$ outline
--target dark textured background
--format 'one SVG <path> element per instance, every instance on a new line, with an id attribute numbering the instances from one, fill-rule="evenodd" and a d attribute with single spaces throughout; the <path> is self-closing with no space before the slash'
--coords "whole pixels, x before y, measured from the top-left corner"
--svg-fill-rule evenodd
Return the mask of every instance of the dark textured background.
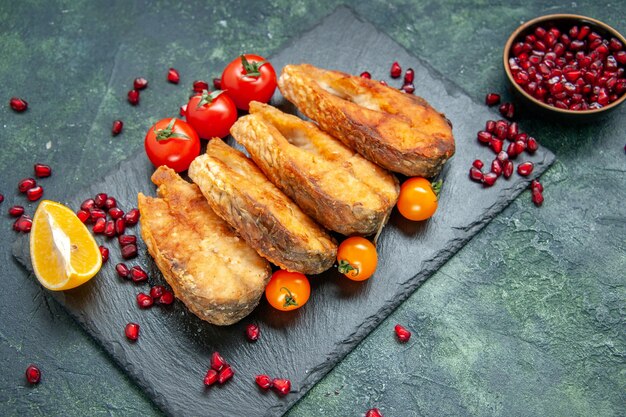
<path id="1" fill-rule="evenodd" d="M 624 109 L 619 109 L 605 123 L 579 127 L 562 126 L 521 116 L 521 125 L 557 154 L 559 160 L 544 178 L 546 203 L 540 210 L 533 207 L 527 191 L 439 271 L 302 400 L 288 415 L 299 416 L 355 416 L 375 404 L 388 416 L 453 415 L 622 415 L 626 401 L 626 301 L 626 208 L 626 159 L 624 151 Z M 310 7 L 304 2 L 280 0 L 235 6 L 230 3 L 175 2 L 96 4 L 92 2 L 5 2 L 0 8 L 0 81 L 6 96 L 21 95 L 33 105 L 25 115 L 14 115 L 6 105 L 0 106 L 2 192 L 7 196 L 3 211 L 17 199 L 11 190 L 18 179 L 30 173 L 33 159 L 51 163 L 67 184 L 67 194 L 96 180 L 141 145 L 143 133 L 165 102 L 175 111 L 184 96 L 183 88 L 159 89 L 159 104 L 155 99 L 156 89 L 146 91 L 142 104 L 134 110 L 123 103 L 129 86 L 109 83 L 126 64 L 145 69 L 143 73 L 150 80 L 162 79 L 164 68 L 185 62 L 191 73 L 183 75 L 183 82 L 217 75 L 226 60 L 245 49 L 271 55 L 285 41 L 312 26 L 341 2 L 321 1 Z M 10 256 L 7 243 L 14 238 L 6 219 L 2 242 L 2 280 L 12 283 L 0 295 L 0 354 L 3 377 L 0 394 L 3 415 L 134 415 L 159 413 L 37 284 L 25 281 L 26 276 Z M 538 0 L 506 3 L 446 1 L 442 2 L 385 1 L 352 3 L 356 11 L 480 100 L 487 91 L 506 89 L 500 61 L 501 47 L 510 32 L 522 21 L 541 14 L 565 11 L 594 16 L 626 32 L 624 2 L 601 3 L 589 0 L 549 7 Z M 42 366 L 44 383 L 34 389 L 24 386 L 23 371 L 30 361 Z M 391 333 L 394 323 L 403 322 L 415 331 L 411 342 L 399 351 Z M 112 140 L 109 135 L 110 120 L 121 115 L 127 124 L 123 135 Z M 147 37 L 156 27 L 160 28 L 161 39 Z M 190 56 L 188 50 L 198 51 L 200 43 L 205 56 Z"/>

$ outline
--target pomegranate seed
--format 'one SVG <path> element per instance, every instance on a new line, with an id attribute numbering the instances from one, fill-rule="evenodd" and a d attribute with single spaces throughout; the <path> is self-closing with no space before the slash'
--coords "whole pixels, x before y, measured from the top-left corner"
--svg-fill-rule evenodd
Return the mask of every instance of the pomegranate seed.
<path id="1" fill-rule="evenodd" d="M 543 196 L 541 191 L 537 190 L 532 190 L 531 195 L 532 193 L 532 200 L 534 204 L 538 207 L 541 206 L 544 200 Z"/>
<path id="2" fill-rule="evenodd" d="M 208 90 L 209 88 L 207 81 L 197 80 L 193 82 L 193 91 L 196 92 L 201 93 L 205 90 Z"/>
<path id="3" fill-rule="evenodd" d="M 138 104 L 140 99 L 140 94 L 138 90 L 133 89 L 128 92 L 127 97 L 129 103 L 134 106 Z"/>
<path id="4" fill-rule="evenodd" d="M 219 90 L 221 90 L 221 79 L 219 78 L 215 78 L 214 77 L 213 82 L 214 89 Z"/>
<path id="5" fill-rule="evenodd" d="M 490 146 L 491 148 L 496 154 L 502 151 L 503 143 L 503 141 L 502 140 L 494 139 L 490 142 Z"/>
<path id="6" fill-rule="evenodd" d="M 137 283 L 138 282 L 142 282 L 147 280 L 148 279 L 148 275 L 146 271 L 140 266 L 133 266 L 130 271 L 130 276 L 133 281 Z"/>
<path id="7" fill-rule="evenodd" d="M 494 185 L 498 177 L 495 173 L 491 172 L 489 172 L 483 176 L 483 182 L 484 186 L 490 187 L 490 186 Z"/>
<path id="8" fill-rule="evenodd" d="M 518 155 L 516 147 L 514 143 L 510 143 L 507 148 L 506 152 L 505 152 L 508 156 L 509 158 L 513 159 Z"/>
<path id="9" fill-rule="evenodd" d="M 100 234 L 104 232 L 107 223 L 105 219 L 103 218 L 97 218 L 93 227 L 92 230 L 94 234 Z"/>
<path id="10" fill-rule="evenodd" d="M 153 286 L 150 290 L 150 296 L 155 300 L 159 299 L 163 294 L 164 290 L 165 292 L 165 287 L 164 287 L 160 285 L 155 285 L 157 286 Z"/>
<path id="11" fill-rule="evenodd" d="M 501 98 L 499 94 L 493 93 L 488 93 L 485 99 L 486 105 L 491 106 L 495 105 L 500 103 Z"/>
<path id="12" fill-rule="evenodd" d="M 508 130 L 509 124 L 507 121 L 503 120 L 498 120 L 495 125 L 494 131 L 494 135 L 499 139 L 505 139 L 508 133 Z"/>
<path id="13" fill-rule="evenodd" d="M 29 365 L 26 370 L 25 373 L 26 380 L 31 384 L 37 384 L 40 382 L 41 376 L 41 372 L 39 368 L 34 365 Z"/>
<path id="14" fill-rule="evenodd" d="M 532 180 L 531 185 L 531 189 L 534 190 L 538 190 L 539 192 L 543 192 L 543 187 L 541 183 L 537 180 Z"/>
<path id="15" fill-rule="evenodd" d="M 508 119 L 512 119 L 514 117 L 515 109 L 513 104 L 511 103 L 503 103 L 499 108 L 500 113 L 505 117 Z"/>
<path id="16" fill-rule="evenodd" d="M 180 80 L 180 76 L 178 71 L 177 70 L 173 68 L 169 68 L 167 76 L 167 80 L 171 83 L 176 84 L 178 84 Z"/>
<path id="17" fill-rule="evenodd" d="M 16 218 L 21 216 L 24 214 L 25 210 L 23 206 L 16 205 L 9 208 L 8 212 L 11 217 L 16 217 Z"/>
<path id="18" fill-rule="evenodd" d="M 368 79 L 371 79 L 371 74 L 369 72 L 365 71 L 360 74 L 360 77 Z"/>
<path id="19" fill-rule="evenodd" d="M 526 149 L 527 145 L 522 141 L 518 141 L 514 142 L 515 153 L 518 155 L 520 154 Z"/>
<path id="20" fill-rule="evenodd" d="M 133 83 L 133 86 L 135 90 L 142 90 L 148 87 L 148 80 L 142 77 L 138 77 L 137 79 L 136 77 Z"/>
<path id="21" fill-rule="evenodd" d="M 134 208 L 125 214 L 123 218 L 125 219 L 127 227 L 128 226 L 134 226 L 138 222 L 140 215 L 140 213 L 138 209 Z"/>
<path id="22" fill-rule="evenodd" d="M 272 381 L 270 377 L 268 375 L 260 374 L 255 377 L 255 381 L 256 383 L 261 389 L 266 390 L 270 389 L 272 386 Z"/>
<path id="23" fill-rule="evenodd" d="M 475 159 L 472 165 L 479 170 L 483 168 L 484 164 L 481 160 L 477 159 Z"/>
<path id="24" fill-rule="evenodd" d="M 101 209 L 95 208 L 91 210 L 90 211 L 90 217 L 93 219 L 99 219 L 101 218 L 106 220 L 106 213 Z"/>
<path id="25" fill-rule="evenodd" d="M 137 340 L 138 340 L 140 328 L 139 324 L 131 322 L 125 326 L 125 334 L 128 340 L 133 342 Z"/>
<path id="26" fill-rule="evenodd" d="M 36 201 L 40 199 L 43 196 L 44 190 L 41 186 L 38 185 L 26 191 L 27 197 L 28 200 L 32 202 L 32 201 Z"/>
<path id="27" fill-rule="evenodd" d="M 538 148 L 538 143 L 534 137 L 529 137 L 527 142 L 526 145 L 526 149 L 529 151 L 527 152 L 534 153 Z"/>
<path id="28" fill-rule="evenodd" d="M 218 379 L 219 384 L 223 384 L 232 378 L 234 374 L 234 372 L 231 367 L 227 365 L 228 366 L 224 367 L 220 372 L 219 370 Z"/>
<path id="29" fill-rule="evenodd" d="M 142 292 L 138 294 L 137 293 L 136 299 L 138 304 L 140 308 L 144 309 L 148 308 L 152 306 L 154 302 L 152 298 L 147 294 L 146 294 Z"/>
<path id="30" fill-rule="evenodd" d="M 246 336 L 249 341 L 254 342 L 258 340 L 260 334 L 260 330 L 258 326 L 254 324 L 248 324 L 246 328 Z"/>
<path id="31" fill-rule="evenodd" d="M 130 269 L 123 263 L 118 263 L 115 267 L 117 274 L 122 278 L 129 278 L 130 276 Z"/>
<path id="32" fill-rule="evenodd" d="M 478 168 L 474 167 L 472 167 L 471 169 L 470 167 L 470 171 L 469 175 L 471 180 L 478 182 L 482 182 L 483 178 L 483 173 Z"/>
<path id="33" fill-rule="evenodd" d="M 106 263 L 108 261 L 109 257 L 109 249 L 101 245 L 99 248 L 102 258 L 102 263 Z"/>
<path id="34" fill-rule="evenodd" d="M 4 195 L 0 193 L 0 202 L 1 204 L 4 200 Z"/>
<path id="35" fill-rule="evenodd" d="M 527 176 L 531 174 L 533 170 L 534 166 L 532 162 L 524 162 L 519 165 L 518 166 L 517 171 L 519 175 L 523 176 Z"/>
<path id="36" fill-rule="evenodd" d="M 32 178 L 25 178 L 21 180 L 20 180 L 18 184 L 18 189 L 20 193 L 25 193 L 30 189 L 31 189 L 36 186 L 36 181 Z"/>
<path id="37" fill-rule="evenodd" d="M 367 411 L 365 417 L 383 417 L 383 416 L 378 408 L 374 408 Z"/>
<path id="38" fill-rule="evenodd" d="M 158 299 L 158 303 L 162 305 L 171 305 L 174 301 L 174 295 L 171 291 L 167 290 L 164 290 L 162 296 Z"/>
<path id="39" fill-rule="evenodd" d="M 226 366 L 228 365 L 221 355 L 217 352 L 213 352 L 212 356 L 211 357 L 211 368 L 219 372 L 221 370 Z"/>
<path id="40" fill-rule="evenodd" d="M 116 235 L 120 235 L 124 234 L 126 228 L 126 224 L 124 219 L 122 218 L 117 218 L 114 223 L 114 230 Z"/>
<path id="41" fill-rule="evenodd" d="M 412 94 L 415 90 L 413 83 L 405 83 L 401 88 L 401 90 L 405 92 L 405 93 Z"/>
<path id="42" fill-rule="evenodd" d="M 112 207 L 108 212 L 109 216 L 113 219 L 116 220 L 120 219 L 123 217 L 124 213 L 122 210 L 117 207 Z"/>
<path id="43" fill-rule="evenodd" d="M 117 208 L 117 202 L 115 198 L 111 196 L 110 196 L 105 200 L 104 207 L 107 210 L 109 210 L 113 208 Z"/>
<path id="44" fill-rule="evenodd" d="M 512 140 L 513 140 L 518 136 L 519 132 L 519 128 L 517 122 L 513 122 L 508 126 L 507 133 L 507 139 Z"/>
<path id="45" fill-rule="evenodd" d="M 486 131 L 480 131 L 479 133 L 478 131 L 477 137 L 478 141 L 482 143 L 489 143 L 491 142 L 493 138 L 492 134 Z"/>
<path id="46" fill-rule="evenodd" d="M 13 229 L 20 232 L 25 233 L 29 233 L 32 227 L 32 220 L 29 216 L 23 215 L 22 215 L 14 222 Z"/>
<path id="47" fill-rule="evenodd" d="M 485 130 L 490 133 L 494 133 L 496 125 L 496 122 L 493 120 L 488 120 L 486 123 Z"/>
<path id="48" fill-rule="evenodd" d="M 106 222 L 104 232 L 103 232 L 105 236 L 110 237 L 116 236 L 114 235 L 116 234 L 115 227 L 115 222 L 112 220 Z"/>
<path id="49" fill-rule="evenodd" d="M 218 381 L 218 372 L 213 369 L 209 369 L 206 374 L 204 378 L 204 383 L 206 386 L 210 386 L 214 384 Z"/>
<path id="50" fill-rule="evenodd" d="M 130 259 L 137 257 L 138 251 L 137 245 L 133 244 L 129 244 L 122 247 L 121 252 L 122 257 L 127 260 Z"/>
<path id="51" fill-rule="evenodd" d="M 505 163 L 504 161 L 503 170 L 503 174 L 506 179 L 510 178 L 513 173 L 514 167 L 514 165 L 512 161 L 508 160 Z"/>
<path id="52" fill-rule="evenodd" d="M 17 112 L 22 112 L 28 109 L 28 103 L 24 100 L 20 98 L 16 97 L 12 97 L 10 100 L 10 106 L 13 110 Z"/>
<path id="53" fill-rule="evenodd" d="M 34 164 L 34 170 L 36 178 L 41 178 L 50 177 L 52 173 L 51 167 L 47 165 L 39 163 Z"/>
<path id="54" fill-rule="evenodd" d="M 502 164 L 504 164 L 509 158 L 509 156 L 507 152 L 501 151 L 501 153 L 500 151 L 496 157 L 496 159 Z"/>
<path id="55" fill-rule="evenodd" d="M 396 324 L 394 328 L 394 330 L 398 339 L 402 342 L 406 342 L 410 339 L 411 335 L 411 332 L 401 325 L 400 324 Z"/>
<path id="56" fill-rule="evenodd" d="M 115 136 L 119 135 L 122 132 L 123 128 L 123 122 L 120 120 L 115 120 L 112 125 L 112 135 Z"/>
<path id="57" fill-rule="evenodd" d="M 289 394 L 291 388 L 291 384 L 290 380 L 286 379 L 273 378 L 272 383 L 272 388 L 278 393 L 283 396 Z"/>
<path id="58" fill-rule="evenodd" d="M 136 244 L 137 241 L 137 237 L 133 235 L 121 235 L 118 237 L 118 241 L 120 245 L 121 246 L 125 246 L 131 244 Z"/>
<path id="59" fill-rule="evenodd" d="M 407 84 L 411 84 L 414 82 L 414 78 L 415 74 L 413 69 L 412 68 L 408 68 L 405 73 L 404 78 L 404 83 Z"/>
<path id="60" fill-rule="evenodd" d="M 499 176 L 501 175 L 503 170 L 502 165 L 498 159 L 494 159 L 492 162 L 491 167 L 491 172 Z"/>
<path id="61" fill-rule="evenodd" d="M 95 200 L 93 199 L 88 199 L 81 203 L 81 210 L 83 210 L 89 212 L 95 207 Z"/>
<path id="62" fill-rule="evenodd" d="M 185 117 L 186 116 L 187 104 L 183 104 L 185 105 L 180 106 L 179 111 L 179 113 L 181 117 Z"/>
<path id="63" fill-rule="evenodd" d="M 98 208 L 103 208 L 105 205 L 108 195 L 105 193 L 101 193 L 97 194 L 94 200 L 95 202 L 95 206 Z"/>
<path id="64" fill-rule="evenodd" d="M 401 76 L 402 72 L 402 70 L 398 62 L 396 61 L 397 62 L 393 62 L 393 63 L 390 70 L 390 76 L 393 78 L 398 78 Z"/>

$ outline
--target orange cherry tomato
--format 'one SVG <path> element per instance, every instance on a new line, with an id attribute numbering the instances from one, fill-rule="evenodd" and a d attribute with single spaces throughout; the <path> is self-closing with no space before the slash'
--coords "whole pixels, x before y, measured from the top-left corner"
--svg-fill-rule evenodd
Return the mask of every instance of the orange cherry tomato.
<path id="1" fill-rule="evenodd" d="M 375 246 L 367 239 L 360 237 L 350 237 L 342 242 L 339 246 L 337 254 L 338 268 L 340 272 L 350 279 L 356 281 L 362 281 L 368 279 L 374 274 L 377 266 L 377 252 Z"/>
<path id="2" fill-rule="evenodd" d="M 265 290 L 266 297 L 271 306 L 282 311 L 287 311 L 297 309 L 306 304 L 310 296 L 310 285 L 308 279 L 304 274 L 296 272 L 291 272 L 283 270 L 279 270 L 274 272 Z"/>
<path id="3" fill-rule="evenodd" d="M 411 177 L 402 184 L 397 205 L 399 212 L 406 218 L 410 220 L 417 221 L 425 220 L 433 216 L 438 206 L 438 196 L 441 186 L 441 180 L 431 184 L 429 180 L 419 177 Z"/>

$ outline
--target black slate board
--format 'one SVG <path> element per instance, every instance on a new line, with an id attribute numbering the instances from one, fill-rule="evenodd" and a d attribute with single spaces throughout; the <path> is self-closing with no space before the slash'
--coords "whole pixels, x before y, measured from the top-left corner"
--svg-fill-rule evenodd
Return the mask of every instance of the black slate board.
<path id="1" fill-rule="evenodd" d="M 149 288 L 122 281 L 114 273 L 114 265 L 121 261 L 114 240 L 107 244 L 112 248 L 110 260 L 95 279 L 83 287 L 54 295 L 68 311 L 110 354 L 167 414 L 179 416 L 278 416 L 285 412 L 441 265 L 522 191 L 554 161 L 554 155 L 542 147 L 530 160 L 535 163 L 534 175 L 525 179 L 515 175 L 509 180 L 501 180 L 490 190 L 470 181 L 466 176 L 472 160 L 478 157 L 486 160 L 493 155 L 475 141 L 475 135 L 494 114 L 406 51 L 391 39 L 344 8 L 340 8 L 316 27 L 270 59 L 277 69 L 288 63 L 310 62 L 315 65 L 354 73 L 369 70 L 374 78 L 384 79 L 394 86 L 400 81 L 388 79 L 388 68 L 394 60 L 415 69 L 416 92 L 445 114 L 454 124 L 457 152 L 441 174 L 445 181 L 437 215 L 426 223 L 411 223 L 394 212 L 378 243 L 379 265 L 376 275 L 365 283 L 352 283 L 333 270 L 312 279 L 312 297 L 305 308 L 287 314 L 273 311 L 264 300 L 254 313 L 239 324 L 224 328 L 204 323 L 188 312 L 179 301 L 170 307 L 140 311 L 136 304 L 134 295 Z M 84 199 L 98 192 L 106 192 L 117 197 L 120 202 L 136 202 L 137 191 L 154 192 L 149 177 L 153 169 L 142 153 L 121 165 L 117 171 L 69 201 L 74 209 Z M 214 350 L 220 351 L 236 370 L 236 376 L 226 385 L 206 390 L 201 383 Z M 252 377 L 259 373 L 291 378 L 293 391 L 284 398 L 257 390 Z M 164 281 L 141 242 L 141 257 L 130 263 L 146 265 L 153 285 Z M 262 329 L 261 339 L 253 345 L 245 341 L 242 331 L 249 322 L 258 322 Z M 142 327 L 140 341 L 129 344 L 123 334 L 124 325 L 130 321 L 139 322 Z M 29 267 L 27 238 L 23 237 L 14 244 L 14 255 Z M 283 105 L 277 93 L 275 104 Z"/>

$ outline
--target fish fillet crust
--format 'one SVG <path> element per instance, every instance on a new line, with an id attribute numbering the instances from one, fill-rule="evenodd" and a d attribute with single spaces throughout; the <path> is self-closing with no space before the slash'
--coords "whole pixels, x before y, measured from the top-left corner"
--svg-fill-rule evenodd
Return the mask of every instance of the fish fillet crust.
<path id="1" fill-rule="evenodd" d="M 327 228 L 345 235 L 368 235 L 376 232 L 384 224 L 395 204 L 399 193 L 398 181 L 392 174 L 364 158 L 319 129 L 315 124 L 284 113 L 273 107 L 253 101 L 250 105 L 250 115 L 242 117 L 231 127 L 231 135 L 245 147 L 254 161 L 274 184 L 295 201 L 302 210 Z"/>
<path id="2" fill-rule="evenodd" d="M 249 314 L 258 304 L 271 274 L 270 264 L 261 257 L 225 222 L 215 214 L 196 185 L 184 180 L 170 168 L 160 166 L 153 175 L 152 180 L 158 187 L 158 198 L 138 194 L 138 203 L 140 212 L 141 234 L 149 252 L 177 297 L 198 317 L 216 325 L 226 325 L 233 324 Z"/>
<path id="3" fill-rule="evenodd" d="M 454 154 L 455 146 L 450 122 L 421 98 L 381 84 L 377 81 L 336 71 L 321 69 L 308 64 L 285 66 L 278 81 L 279 88 L 285 98 L 292 102 L 308 117 L 317 122 L 322 129 L 371 161 L 391 171 L 410 176 L 432 177 L 438 174 L 446 161 Z"/>
<path id="4" fill-rule="evenodd" d="M 215 212 L 233 227 L 247 243 L 261 255 L 281 268 L 306 274 L 317 274 L 331 267 L 335 260 L 337 245 L 325 230 L 308 216 L 288 197 L 269 181 L 256 165 L 242 153 L 216 138 L 209 141 L 206 154 L 197 157 L 189 167 L 189 176 L 198 186 Z"/>

